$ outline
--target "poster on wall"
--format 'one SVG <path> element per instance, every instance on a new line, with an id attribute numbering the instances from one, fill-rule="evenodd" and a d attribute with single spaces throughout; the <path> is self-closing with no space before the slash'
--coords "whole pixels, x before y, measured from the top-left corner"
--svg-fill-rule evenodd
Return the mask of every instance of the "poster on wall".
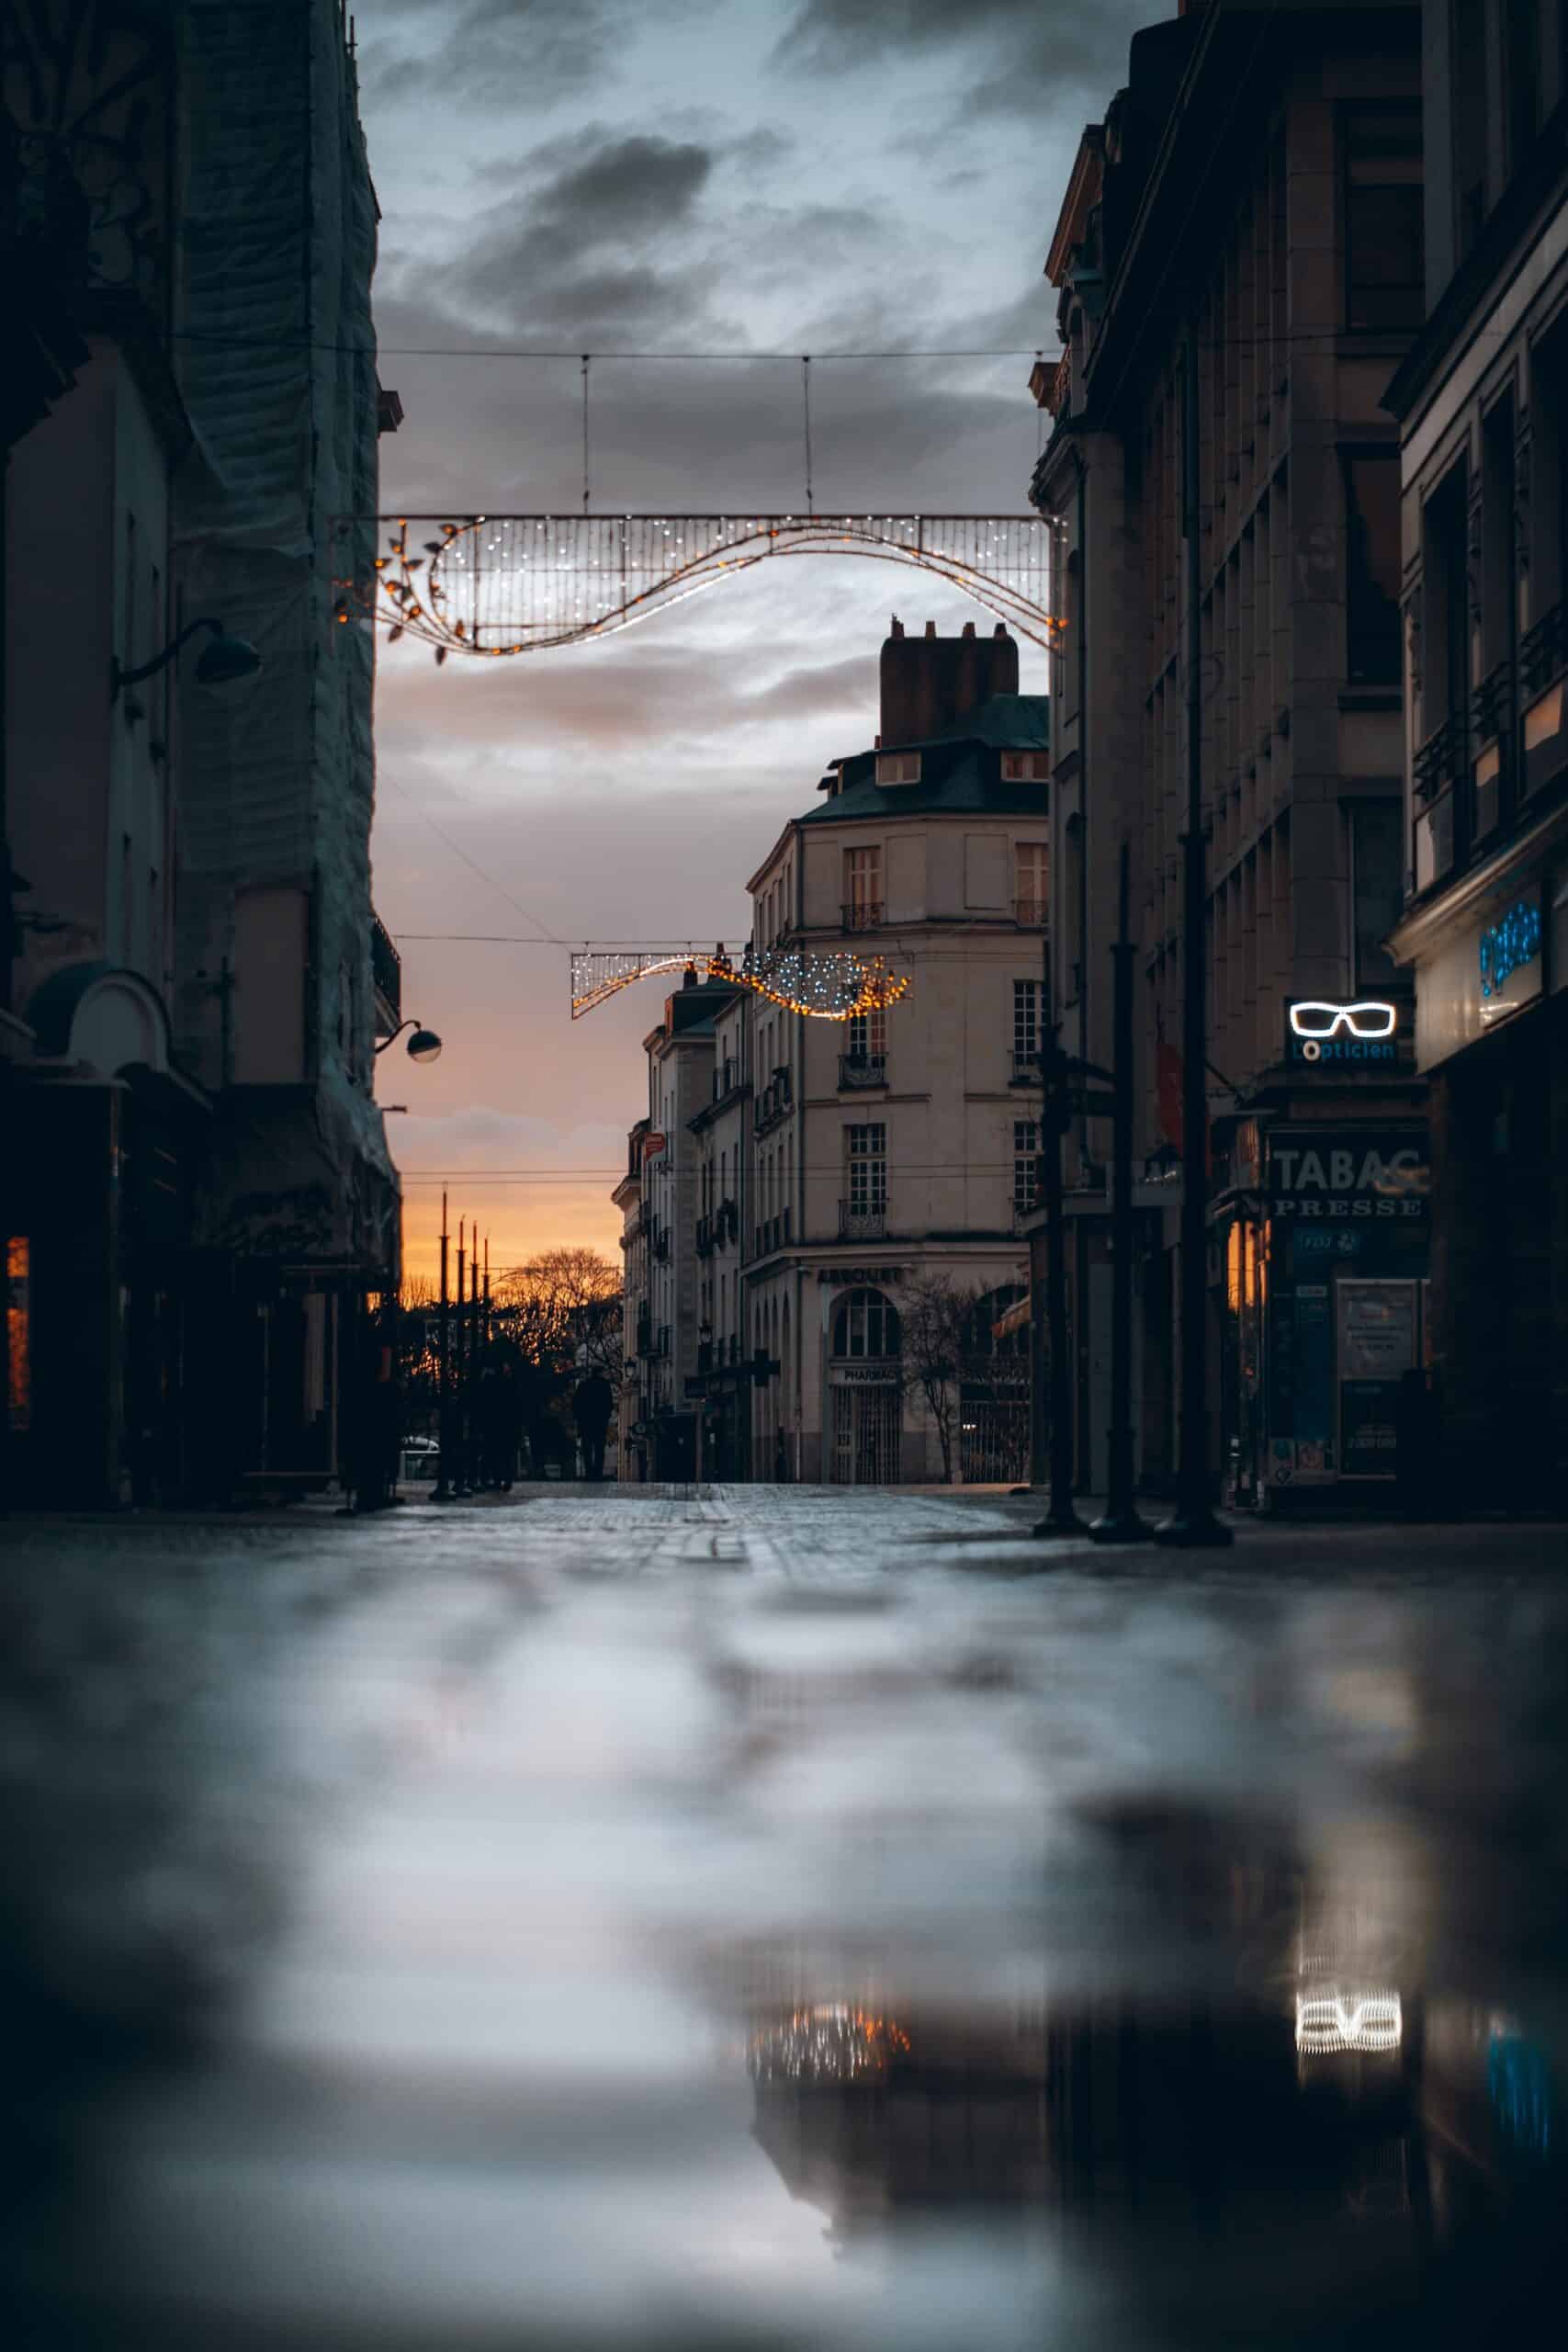
<path id="1" fill-rule="evenodd" d="M 1417 1364 L 1417 1286 L 1414 1281 L 1341 1281 L 1338 1285 L 1340 1422 L 1342 1475 L 1354 1477 L 1393 1477 L 1397 1470 L 1398 1399 L 1402 1374 Z"/>

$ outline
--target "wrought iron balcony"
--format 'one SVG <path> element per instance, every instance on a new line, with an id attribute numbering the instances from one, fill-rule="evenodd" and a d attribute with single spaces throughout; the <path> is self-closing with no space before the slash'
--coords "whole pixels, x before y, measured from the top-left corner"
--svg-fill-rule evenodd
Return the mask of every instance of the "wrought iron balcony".
<path id="1" fill-rule="evenodd" d="M 763 1257 L 790 1243 L 792 1237 L 792 1210 L 788 1206 L 773 1217 L 760 1221 L 756 1229 L 756 1256 Z"/>
<path id="2" fill-rule="evenodd" d="M 848 933 L 881 928 L 884 922 L 884 902 L 880 900 L 863 899 L 843 904 L 841 908 L 841 928 Z"/>
<path id="3" fill-rule="evenodd" d="M 1040 1056 L 1038 1052 L 1021 1053 L 1014 1051 L 1011 1057 L 1010 1084 L 1016 1086 L 1025 1085 L 1039 1086 L 1042 1078 Z"/>
<path id="4" fill-rule="evenodd" d="M 886 1238 L 886 1204 L 874 1207 L 857 1206 L 841 1200 L 839 1204 L 839 1237 L 840 1240 L 863 1241 L 882 1240 Z"/>
<path id="5" fill-rule="evenodd" d="M 1450 717 L 1415 752 L 1412 770 L 1416 798 L 1429 801 L 1458 777 L 1465 759 L 1465 725 L 1462 712 Z"/>
<path id="6" fill-rule="evenodd" d="M 791 1069 L 786 1066 L 776 1069 L 769 1081 L 756 1095 L 753 1113 L 754 1133 L 764 1133 L 786 1115 L 793 1104 L 793 1079 Z"/>
<path id="7" fill-rule="evenodd" d="M 1047 902 L 1044 899 L 1032 897 L 1017 897 L 1013 903 L 1014 921 L 1021 926 L 1035 928 L 1044 927 L 1048 919 Z"/>
<path id="8" fill-rule="evenodd" d="M 371 967 L 374 990 L 378 999 L 378 1034 L 383 1034 L 382 1014 L 388 1012 L 384 1034 L 390 1035 L 401 1021 L 400 958 L 390 935 L 378 917 L 371 911 Z"/>
<path id="9" fill-rule="evenodd" d="M 885 1054 L 850 1053 L 839 1057 L 839 1086 L 840 1090 L 881 1087 L 886 1084 Z"/>
<path id="10" fill-rule="evenodd" d="M 1568 671 L 1568 605 L 1561 602 L 1547 612 L 1523 638 L 1519 650 L 1520 682 L 1523 698 L 1532 699 Z"/>
<path id="11" fill-rule="evenodd" d="M 1472 699 L 1472 739 L 1479 745 L 1506 736 L 1511 725 L 1512 701 L 1512 662 L 1506 660 L 1495 667 L 1474 691 Z"/>

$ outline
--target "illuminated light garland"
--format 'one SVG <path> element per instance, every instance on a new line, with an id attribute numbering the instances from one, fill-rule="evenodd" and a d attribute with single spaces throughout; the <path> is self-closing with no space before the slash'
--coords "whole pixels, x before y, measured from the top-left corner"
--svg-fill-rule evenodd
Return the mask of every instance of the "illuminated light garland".
<path id="1" fill-rule="evenodd" d="M 894 2057 L 910 2052 L 910 2037 L 897 2021 L 843 2002 L 796 2008 L 786 2018 L 752 2033 L 748 2056 L 750 2072 L 756 2082 L 837 2083 L 882 2079 Z"/>
<path id="2" fill-rule="evenodd" d="M 623 515 L 399 517 L 370 572 L 335 578 L 337 594 L 389 625 L 389 637 L 414 634 L 438 648 L 491 658 L 578 643 L 618 630 L 773 557 L 851 552 L 926 571 L 974 599 L 1030 640 L 1049 649 L 1059 643 L 1062 623 L 1049 609 L 1051 527 L 1039 516 L 774 516 Z M 351 543 L 371 518 L 341 517 L 333 535 Z M 435 534 L 410 551 L 410 522 L 430 525 Z"/>
<path id="3" fill-rule="evenodd" d="M 688 950 L 637 950 L 588 946 L 571 953 L 571 1017 L 576 1020 L 640 979 L 663 975 L 693 971 L 699 981 L 715 980 L 742 987 L 802 1017 L 846 1022 L 861 1014 L 887 1008 L 908 993 L 910 978 L 893 973 L 881 956 L 863 956 L 846 951 L 775 949 L 756 954 L 749 947 L 737 964 L 718 946 L 710 954 Z"/>

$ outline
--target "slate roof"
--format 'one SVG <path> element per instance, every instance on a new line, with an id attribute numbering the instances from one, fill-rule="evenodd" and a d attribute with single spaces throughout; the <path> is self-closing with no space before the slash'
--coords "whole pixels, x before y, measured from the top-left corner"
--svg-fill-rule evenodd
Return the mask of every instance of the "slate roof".
<path id="1" fill-rule="evenodd" d="M 1046 788 L 1038 782 L 1002 782 L 999 774 L 1000 751 L 1049 749 L 1049 698 L 1044 695 L 1004 695 L 992 697 L 951 735 L 886 748 L 921 752 L 921 780 L 913 786 L 878 786 L 875 781 L 876 752 L 861 752 L 841 763 L 842 786 L 800 818 L 800 823 L 861 822 L 929 813 L 970 814 L 1027 819 L 1042 814 Z"/>

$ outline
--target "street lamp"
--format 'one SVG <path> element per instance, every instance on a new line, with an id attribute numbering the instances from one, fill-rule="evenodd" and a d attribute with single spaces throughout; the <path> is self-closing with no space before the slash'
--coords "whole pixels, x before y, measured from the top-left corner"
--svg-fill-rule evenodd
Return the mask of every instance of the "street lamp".
<path id="1" fill-rule="evenodd" d="M 135 669 L 123 670 L 117 656 L 111 656 L 110 673 L 111 702 L 118 697 L 121 688 L 144 681 L 171 663 L 194 633 L 204 629 L 211 633 L 197 662 L 197 682 L 207 685 L 226 685 L 255 675 L 263 667 L 262 656 L 251 642 L 230 632 L 223 622 L 213 616 L 200 616 L 188 623 L 158 656 Z"/>
<path id="2" fill-rule="evenodd" d="M 383 1041 L 375 1046 L 374 1051 L 378 1056 L 385 1051 L 407 1030 L 412 1030 L 407 1050 L 410 1058 L 419 1064 L 427 1064 L 438 1057 L 442 1050 L 442 1040 L 438 1035 L 411 1018 L 403 1022 Z"/>

